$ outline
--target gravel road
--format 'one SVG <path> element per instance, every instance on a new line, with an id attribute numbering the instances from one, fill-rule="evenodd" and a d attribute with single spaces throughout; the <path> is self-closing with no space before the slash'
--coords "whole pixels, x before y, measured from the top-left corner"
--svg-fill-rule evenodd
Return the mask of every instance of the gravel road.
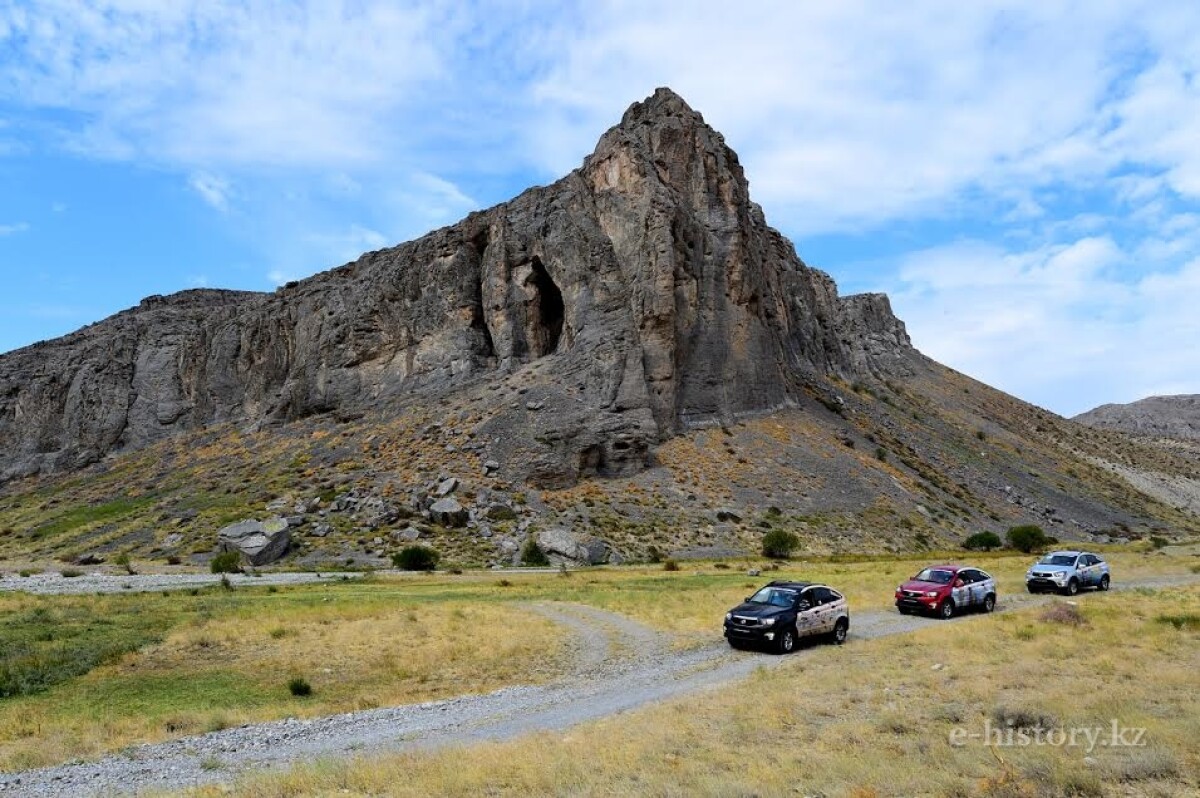
<path id="1" fill-rule="evenodd" d="M 213 586 L 220 583 L 222 575 L 201 573 L 116 575 L 97 573 L 87 573 L 74 577 L 64 577 L 60 573 L 49 572 L 22 577 L 17 574 L 0 574 L 0 591 L 22 591 L 34 594 L 65 594 L 69 595 L 132 592 L 153 592 Z M 307 572 L 273 572 L 251 576 L 243 574 L 229 574 L 228 578 L 234 586 L 259 586 L 308 584 L 346 578 L 357 578 L 363 574 L 355 572 L 322 574 Z"/>
<path id="2" fill-rule="evenodd" d="M 112 796 L 181 789 L 208 783 L 231 782 L 244 772 L 283 767 L 321 757 L 419 749 L 509 738 L 529 732 L 562 728 L 742 678 L 758 668 L 775 668 L 797 657 L 819 656 L 822 645 L 807 645 L 789 658 L 730 650 L 723 642 L 681 652 L 672 648 L 672 639 L 625 617 L 587 606 L 552 602 L 529 605 L 530 609 L 555 621 L 577 641 L 575 668 L 570 676 L 550 685 L 510 687 L 482 695 L 305 720 L 289 720 L 257 724 L 135 748 L 94 762 L 70 764 L 31 771 L 0 774 L 0 796 Z M 885 611 L 853 613 L 850 641 L 908 633 L 943 621 Z M 1053 598 L 1020 594 L 1003 599 L 996 611 L 1010 611 L 1044 604 Z M 1168 587 L 1200 581 L 1194 577 L 1155 577 L 1119 587 Z M 970 623 L 982 616 L 966 615 L 949 623 Z"/>

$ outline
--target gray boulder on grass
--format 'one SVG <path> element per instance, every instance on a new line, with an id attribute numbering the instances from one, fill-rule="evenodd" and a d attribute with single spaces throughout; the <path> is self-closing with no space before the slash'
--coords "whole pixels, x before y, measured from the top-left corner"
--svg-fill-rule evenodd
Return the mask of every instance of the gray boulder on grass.
<path id="1" fill-rule="evenodd" d="M 244 563 L 254 566 L 266 565 L 276 561 L 286 554 L 290 546 L 291 538 L 287 520 L 278 516 L 265 521 L 247 520 L 230 525 L 220 530 L 218 534 L 218 550 L 222 552 L 233 551 L 239 552 Z"/>

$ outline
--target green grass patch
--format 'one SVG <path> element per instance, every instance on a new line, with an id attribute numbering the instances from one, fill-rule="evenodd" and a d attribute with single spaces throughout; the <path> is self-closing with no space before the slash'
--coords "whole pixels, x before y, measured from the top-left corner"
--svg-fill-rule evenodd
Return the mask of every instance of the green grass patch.
<path id="1" fill-rule="evenodd" d="M 157 640 L 173 625 L 175 619 L 158 613 L 135 612 L 103 612 L 80 601 L 72 602 L 33 600 L 30 606 L 12 611 L 0 610 L 0 698 L 31 694 L 86 673 L 92 669 Z"/>
<path id="2" fill-rule="evenodd" d="M 74 508 L 63 513 L 34 529 L 32 535 L 34 539 L 42 539 L 59 536 L 77 529 L 95 524 L 113 522 L 139 511 L 151 504 L 155 500 L 149 496 L 136 498 L 124 497 L 98 504 Z"/>

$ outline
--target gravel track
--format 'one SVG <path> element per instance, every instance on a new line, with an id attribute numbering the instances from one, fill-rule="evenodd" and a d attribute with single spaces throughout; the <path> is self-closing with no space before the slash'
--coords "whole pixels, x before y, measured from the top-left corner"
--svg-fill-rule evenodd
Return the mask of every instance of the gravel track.
<path id="1" fill-rule="evenodd" d="M 64 577 L 59 573 L 50 572 L 22 577 L 16 574 L 0 574 L 0 591 L 22 591 L 34 594 L 80 595 L 84 594 L 136 592 L 153 592 L 215 586 L 221 583 L 222 575 L 201 573 L 116 575 L 96 573 L 85 574 L 75 577 Z M 362 573 L 354 572 L 321 574 L 308 572 L 273 572 L 251 576 L 243 574 L 228 574 L 229 581 L 234 587 L 308 584 L 360 577 Z"/>
<path id="2" fill-rule="evenodd" d="M 230 783 L 241 773 L 283 767 L 320 758 L 404 750 L 419 750 L 510 738 L 530 732 L 559 729 L 742 678 L 759 668 L 775 668 L 797 657 L 818 655 L 822 645 L 808 644 L 790 658 L 734 651 L 722 642 L 682 652 L 671 649 L 672 638 L 619 615 L 583 605 L 543 602 L 527 606 L 557 623 L 578 640 L 575 668 L 570 676 L 550 685 L 509 687 L 488 694 L 304 720 L 288 720 L 251 725 L 157 744 L 139 746 L 94 762 L 69 764 L 32 771 L 0 774 L 0 796 L 111 796 L 180 789 L 216 782 Z M 850 642 L 910 632 L 945 622 L 918 616 L 902 616 L 889 610 L 852 614 Z M 996 608 L 1002 612 L 1037 606 L 1052 601 L 1052 597 L 1020 594 L 1005 598 Z M 1159 577 L 1119 586 L 1157 588 L 1196 583 L 1198 577 Z M 949 623 L 969 623 L 980 615 L 965 615 Z"/>

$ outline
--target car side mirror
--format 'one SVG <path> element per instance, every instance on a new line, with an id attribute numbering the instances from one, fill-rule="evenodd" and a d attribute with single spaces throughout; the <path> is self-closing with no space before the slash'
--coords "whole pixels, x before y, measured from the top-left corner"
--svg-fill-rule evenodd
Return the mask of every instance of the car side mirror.
<path id="1" fill-rule="evenodd" d="M 964 586 L 964 582 L 965 581 L 960 578 L 955 580 L 953 586 L 956 587 L 960 587 Z"/>
<path id="2" fill-rule="evenodd" d="M 811 602 L 806 601 L 802 601 L 797 604 L 797 611 L 806 611 L 812 608 Z"/>

